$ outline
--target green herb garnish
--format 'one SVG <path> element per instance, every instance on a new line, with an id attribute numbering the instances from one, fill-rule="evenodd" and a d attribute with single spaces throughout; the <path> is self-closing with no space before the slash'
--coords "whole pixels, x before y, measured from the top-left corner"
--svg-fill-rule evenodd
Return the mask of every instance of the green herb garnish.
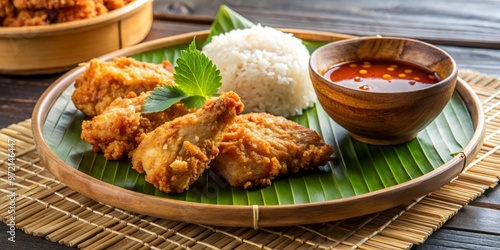
<path id="1" fill-rule="evenodd" d="M 181 102 L 188 108 L 200 108 L 206 100 L 216 93 L 222 84 L 220 72 L 215 65 L 207 56 L 197 49 L 194 39 L 186 50 L 181 51 L 181 57 L 177 59 L 175 69 L 174 78 L 176 85 L 170 86 L 166 85 L 155 88 L 146 101 L 142 113 L 150 113 L 163 111 L 176 103 Z"/>

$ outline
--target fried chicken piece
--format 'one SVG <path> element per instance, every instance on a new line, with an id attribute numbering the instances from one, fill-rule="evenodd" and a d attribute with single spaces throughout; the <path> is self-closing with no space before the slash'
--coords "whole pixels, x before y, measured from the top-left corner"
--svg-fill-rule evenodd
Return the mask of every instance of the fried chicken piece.
<path id="1" fill-rule="evenodd" d="M 210 161 L 219 153 L 218 146 L 224 129 L 236 119 L 237 114 L 242 112 L 243 106 L 238 95 L 233 92 L 221 93 L 220 98 L 208 101 L 197 111 L 178 118 L 159 127 L 146 135 L 134 153 L 132 159 L 132 167 L 140 173 L 146 172 L 146 180 L 162 191 L 168 193 L 179 193 L 188 189 L 190 185 L 196 181 L 209 166 Z"/>
<path id="2" fill-rule="evenodd" d="M 251 113 L 238 116 L 235 122 L 226 129 L 219 147 L 220 153 L 211 163 L 211 169 L 222 176 L 233 186 L 248 188 L 254 186 L 263 186 L 270 185 L 272 179 L 279 175 L 298 172 L 300 170 L 312 170 L 324 165 L 330 160 L 333 153 L 333 148 L 324 142 L 318 133 L 285 118 L 265 113 Z"/>
<path id="3" fill-rule="evenodd" d="M 21 10 L 26 9 L 32 10 L 37 9 L 55 9 L 67 7 L 70 7 L 78 5 L 84 5 L 85 3 L 86 2 L 91 1 L 95 1 L 93 0 L 13 0 L 13 3 L 16 8 Z M 100 1 L 102 4 L 102 0 L 95 0 L 96 1 Z"/>
<path id="4" fill-rule="evenodd" d="M 92 146 L 94 152 L 104 152 L 105 159 L 112 160 L 116 160 L 121 158 L 128 154 L 130 158 L 133 151 L 145 136 L 145 134 L 153 130 L 166 122 L 189 113 L 182 103 L 176 104 L 165 110 L 165 111 L 147 114 L 141 114 L 145 102 L 150 93 L 144 92 L 138 96 L 132 92 L 125 98 L 117 98 L 99 115 L 93 117 L 92 120 L 82 122 L 82 129 L 81 138 L 87 142 Z"/>
<path id="5" fill-rule="evenodd" d="M 5 18 L 3 22 L 3 26 L 9 27 L 13 27 L 32 26 L 46 25 L 51 23 L 53 13 L 47 10 L 22 10 L 15 16 L 9 16 Z"/>
<path id="6" fill-rule="evenodd" d="M 90 1 L 94 2 L 97 4 L 103 4 L 109 11 L 120 8 L 133 1 L 134 0 L 1 0 L 0 3 L 4 1 L 8 1 L 13 2 L 13 4 L 16 8 L 21 10 L 24 9 L 28 9 L 32 10 L 37 9 L 57 9 L 62 8 L 73 7 L 78 5 L 82 6 L 86 5 Z"/>
<path id="7" fill-rule="evenodd" d="M 86 65 L 87 69 L 75 81 L 75 90 L 72 96 L 72 100 L 76 107 L 88 116 L 94 116 L 100 114 L 115 98 L 126 96 L 129 92 L 133 92 L 137 94 L 152 90 L 156 87 L 175 84 L 172 72 L 173 68 L 170 62 L 164 61 L 160 64 L 147 63 L 138 61 L 132 58 L 124 57 L 119 57 L 109 61 L 102 61 L 97 59 L 93 59 Z"/>
<path id="8" fill-rule="evenodd" d="M 104 4 L 109 11 L 120 8 L 133 1 L 134 0 L 104 0 Z"/>
<path id="9" fill-rule="evenodd" d="M 57 22 L 66 22 L 78 20 L 87 19 L 99 16 L 108 13 L 108 10 L 104 4 L 100 1 L 87 0 L 79 4 L 69 7 L 60 8 L 58 12 L 57 18 Z"/>
<path id="10" fill-rule="evenodd" d="M 46 25 L 47 24 L 65 22 L 93 18 L 104 14 L 116 9 L 121 8 L 134 0 L 0 0 L 0 20 L 3 26 L 17 27 L 24 26 Z"/>
<path id="11" fill-rule="evenodd" d="M 12 0 L 0 0 L 0 20 L 5 17 L 9 16 L 13 16 L 15 11 L 15 8 L 13 4 Z"/>
<path id="12" fill-rule="evenodd" d="M 101 3 L 97 3 L 92 0 L 84 1 L 82 5 L 78 5 L 56 9 L 48 9 L 26 10 L 28 9 L 21 10 L 14 16 L 7 16 L 3 22 L 3 26 L 10 27 L 35 26 L 46 25 L 58 22 L 66 22 L 91 18 L 104 14 L 108 12 L 107 8 Z"/>

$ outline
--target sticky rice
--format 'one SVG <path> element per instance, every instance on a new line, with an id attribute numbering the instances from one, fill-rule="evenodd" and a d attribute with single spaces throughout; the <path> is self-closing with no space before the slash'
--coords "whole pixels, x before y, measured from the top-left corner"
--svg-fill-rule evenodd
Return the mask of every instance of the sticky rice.
<path id="1" fill-rule="evenodd" d="M 308 74 L 308 61 L 310 56 L 307 48 L 303 45 L 301 40 L 290 34 L 282 32 L 272 28 L 256 25 L 251 28 L 234 30 L 218 36 L 214 36 L 211 42 L 205 45 L 202 51 L 216 64 L 222 75 L 222 85 L 219 92 L 234 91 L 239 95 L 245 106 L 245 112 L 266 112 L 276 115 L 289 116 L 302 114 L 303 110 L 313 105 L 317 99 Z"/>

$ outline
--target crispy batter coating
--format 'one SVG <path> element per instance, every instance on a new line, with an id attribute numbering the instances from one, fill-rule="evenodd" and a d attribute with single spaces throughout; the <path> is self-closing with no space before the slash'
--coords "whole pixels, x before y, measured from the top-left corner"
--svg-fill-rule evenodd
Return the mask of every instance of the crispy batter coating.
<path id="1" fill-rule="evenodd" d="M 97 4 L 101 4 L 105 5 L 108 10 L 113 10 L 124 6 L 134 0 L 2 0 L 0 3 L 4 1 L 8 1 L 13 2 L 13 4 L 16 8 L 21 10 L 24 9 L 32 9 L 30 10 L 39 9 L 54 9 L 70 7 L 81 5 L 81 6 L 85 5 L 90 1 L 94 2 Z"/>
<path id="2" fill-rule="evenodd" d="M 87 142 L 92 146 L 94 152 L 104 152 L 105 159 L 112 160 L 117 160 L 129 153 L 130 158 L 133 151 L 142 140 L 146 134 L 166 122 L 189 113 L 189 110 L 185 108 L 183 104 L 179 103 L 172 106 L 164 111 L 155 113 L 145 114 L 141 113 L 145 102 L 150 93 L 144 92 L 138 96 L 132 92 L 125 98 L 117 97 L 100 115 L 92 117 L 92 120 L 82 122 L 82 129 L 81 138 Z"/>
<path id="3" fill-rule="evenodd" d="M 58 23 L 93 18 L 104 14 L 116 9 L 121 8 L 134 0 L 0 0 L 0 21 L 3 26 L 12 27 L 30 26 L 45 25 L 53 23 Z"/>
<path id="4" fill-rule="evenodd" d="M 16 16 L 9 16 L 5 18 L 3 22 L 3 26 L 10 27 L 34 26 L 51 24 L 51 20 L 55 19 L 57 13 L 45 9 L 43 10 L 22 10 L 18 12 Z"/>
<path id="5" fill-rule="evenodd" d="M 14 14 L 15 10 L 12 0 L 0 0 L 0 19 L 7 16 L 11 16 Z"/>
<path id="6" fill-rule="evenodd" d="M 66 22 L 91 18 L 108 13 L 108 9 L 106 7 L 102 2 L 98 1 L 89 0 L 82 3 L 69 7 L 60 8 L 58 12 L 57 18 L 57 22 Z"/>
<path id="7" fill-rule="evenodd" d="M 330 160 L 333 153 L 333 148 L 324 142 L 318 133 L 285 118 L 265 113 L 251 113 L 238 116 L 235 122 L 226 129 L 219 147 L 220 153 L 211 163 L 211 169 L 225 178 L 233 186 L 248 188 L 254 186 L 263 186 L 270 185 L 272 179 L 279 175 L 298 172 L 300 170 L 311 170 L 324 165 Z"/>
<path id="8" fill-rule="evenodd" d="M 22 10 L 23 9 L 31 9 L 29 10 L 38 9 L 53 9 L 74 6 L 78 4 L 89 1 L 90 0 L 13 0 L 14 6 L 18 9 Z"/>
<path id="9" fill-rule="evenodd" d="M 104 0 L 104 4 L 109 11 L 120 8 L 133 1 L 134 0 Z"/>
<path id="10" fill-rule="evenodd" d="M 72 100 L 76 107 L 88 116 L 94 116 L 99 114 L 116 98 L 125 96 L 132 91 L 137 94 L 152 90 L 156 87 L 166 85 L 173 85 L 174 81 L 171 62 L 165 61 L 161 64 L 157 64 L 142 62 L 126 57 L 115 58 L 111 61 L 102 61 L 97 59 L 93 59 L 86 65 L 87 69 L 84 73 L 75 80 L 75 90 L 72 96 Z"/>
<path id="11" fill-rule="evenodd" d="M 188 189 L 191 184 L 195 182 L 208 167 L 210 162 L 219 152 L 218 148 L 221 136 L 225 128 L 235 120 L 237 115 L 243 110 L 243 106 L 238 95 L 233 92 L 221 93 L 220 98 L 208 101 L 197 111 L 178 118 L 159 127 L 145 136 L 133 155 L 132 160 L 132 167 L 140 173 L 146 172 L 146 180 L 160 190 L 167 193 L 179 193 Z"/>

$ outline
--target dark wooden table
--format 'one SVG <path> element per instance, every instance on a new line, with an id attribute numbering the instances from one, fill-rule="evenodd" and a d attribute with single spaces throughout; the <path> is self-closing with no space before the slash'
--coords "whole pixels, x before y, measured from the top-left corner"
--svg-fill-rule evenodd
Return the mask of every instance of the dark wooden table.
<path id="1" fill-rule="evenodd" d="M 220 5 L 225 4 L 254 22 L 274 27 L 318 30 L 362 36 L 373 35 L 409 37 L 431 42 L 438 45 L 453 56 L 461 69 L 470 69 L 500 77 L 500 1 L 496 0 L 471 1 L 461 0 L 448 1 L 436 0 L 402 1 L 395 0 L 383 1 L 341 0 L 334 1 L 320 0 L 309 1 L 295 0 L 276 0 L 272 1 L 258 0 L 249 1 L 237 0 L 181 0 L 177 1 L 165 0 L 154 0 L 155 20 L 146 41 L 187 32 L 208 29 Z M 482 196 L 466 206 L 440 229 L 430 236 L 427 241 L 415 249 L 445 249 L 449 248 L 472 249 L 499 249 L 500 242 L 500 187 L 488 191 Z M 49 85 L 62 74 L 23 76 L 0 75 L 0 128 L 19 122 L 31 117 L 31 113 L 38 98 Z M 15 244 L 7 241 L 7 226 L 0 222 L 0 249 L 67 249 L 67 247 L 17 231 Z"/>

